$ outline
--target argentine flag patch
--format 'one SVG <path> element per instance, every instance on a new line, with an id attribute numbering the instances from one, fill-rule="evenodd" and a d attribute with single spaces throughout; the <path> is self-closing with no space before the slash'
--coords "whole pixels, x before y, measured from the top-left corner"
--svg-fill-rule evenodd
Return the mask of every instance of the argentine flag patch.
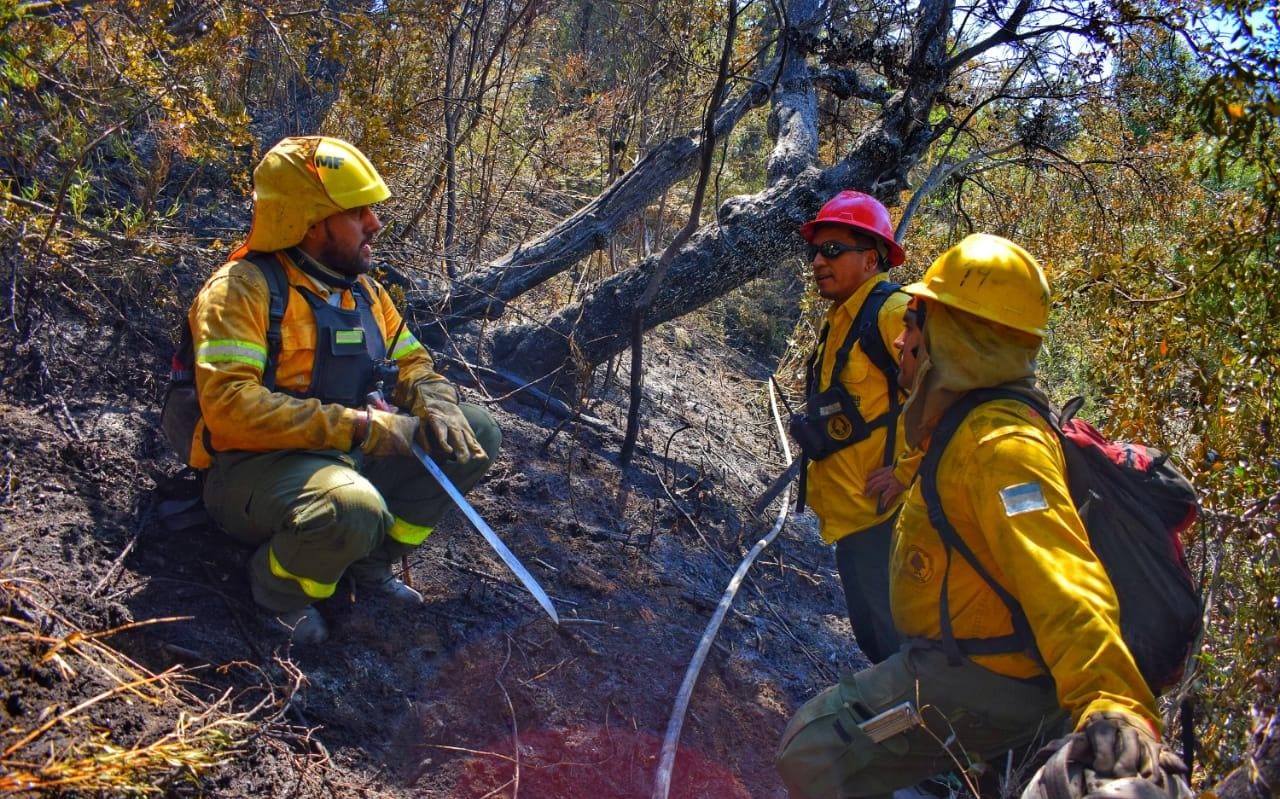
<path id="1" fill-rule="evenodd" d="M 1048 506 L 1041 487 L 1037 481 L 1010 486 L 1000 490 L 999 493 L 1004 506 L 1006 516 L 1010 517 L 1034 511 L 1047 510 Z"/>

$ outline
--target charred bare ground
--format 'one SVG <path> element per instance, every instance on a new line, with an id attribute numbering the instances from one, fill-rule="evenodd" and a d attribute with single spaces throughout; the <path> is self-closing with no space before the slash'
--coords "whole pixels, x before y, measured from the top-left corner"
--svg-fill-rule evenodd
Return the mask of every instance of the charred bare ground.
<path id="1" fill-rule="evenodd" d="M 38 600 L 23 616 L 43 637 L 8 644 L 2 713 L 7 728 L 26 729 L 104 689 L 110 679 L 84 667 L 63 673 L 45 655 L 76 631 L 112 633 L 100 640 L 151 674 L 182 668 L 184 699 L 93 705 L 85 717 L 124 747 L 141 744 L 191 708 L 211 707 L 245 721 L 225 762 L 197 772 L 178 768 L 157 777 L 172 795 L 339 795 L 477 797 L 491 795 L 632 797 L 649 795 L 676 688 L 731 571 L 769 525 L 745 514 L 750 499 L 780 466 L 762 381 L 768 370 L 700 328 L 661 329 L 652 358 L 645 405 L 648 422 L 636 460 L 625 473 L 615 464 L 624 385 L 609 386 L 591 412 L 604 423 L 578 424 L 513 399 L 488 399 L 474 382 L 466 390 L 471 400 L 486 402 L 504 427 L 502 459 L 474 493 L 475 504 L 552 594 L 564 622 L 555 628 L 459 515 L 451 516 L 410 563 L 411 580 L 429 599 L 424 609 L 409 611 L 358 594 L 345 582 L 323 607 L 335 634 L 323 647 L 296 647 L 250 602 L 245 567 L 248 551 L 206 525 L 167 530 L 155 510 L 177 467 L 156 436 L 158 378 L 167 343 L 129 337 L 137 359 L 125 366 L 98 325 L 86 323 L 77 340 L 95 342 L 74 350 L 47 328 L 45 363 L 12 372 L 0 424 L 6 454 L 2 541 L 5 575 Z M 672 796 L 782 797 L 771 755 L 791 709 L 859 657 L 844 620 L 833 570 L 808 520 L 793 522 L 751 571 L 695 691 L 676 764 Z"/>
<path id="2" fill-rule="evenodd" d="M 1236 8 L 1238 51 L 1215 53 L 1222 28 L 1181 61 L 1165 38 L 1194 40 L 1203 3 L 1173 3 L 1158 22 L 1127 3 L 1076 3 L 1069 34 L 1046 4 L 756 3 L 716 117 L 715 211 L 673 261 L 651 311 L 641 456 L 623 471 L 616 460 L 625 322 L 686 208 L 713 72 L 699 54 L 730 51 L 716 2 L 676 19 L 661 5 L 469 0 L 418 15 L 419 4 L 142 2 L 29 3 L 1 12 L 0 147 L 0 513 L 5 623 L 2 781 L 82 755 L 99 764 L 109 750 L 75 741 L 155 749 L 191 718 L 253 716 L 232 762 L 165 766 L 152 780 L 169 792 L 214 795 L 642 795 L 674 683 L 730 567 L 763 529 L 741 511 L 778 464 L 758 387 L 765 367 L 727 351 L 713 316 L 788 266 L 800 244 L 793 230 L 839 188 L 861 188 L 894 205 L 916 269 L 963 230 L 984 229 L 1043 245 L 1066 303 L 1052 342 L 1057 375 L 1099 390 L 1121 424 L 1139 423 L 1198 465 L 1209 517 L 1196 542 L 1217 604 L 1193 695 L 1207 697 L 1205 765 L 1224 799 L 1276 782 L 1275 580 L 1274 391 L 1274 180 L 1249 189 L 1221 183 L 1224 173 L 1272 175 L 1272 116 L 1250 91 L 1274 72 L 1264 39 Z M 394 186 L 377 251 L 396 266 L 384 276 L 425 341 L 430 325 L 442 353 L 524 376 L 488 386 L 508 447 L 476 500 L 574 619 L 553 632 L 458 521 L 441 529 L 411 570 L 432 603 L 413 617 L 342 592 L 327 608 L 339 635 L 324 651 L 291 651 L 245 598 L 242 551 L 211 529 L 166 530 L 156 523 L 154 487 L 176 468 L 154 430 L 170 337 L 196 287 L 245 231 L 251 170 L 262 150 L 285 134 L 322 132 L 355 140 Z M 830 572 L 806 522 L 797 520 L 756 565 L 700 684 L 677 767 L 676 795 L 777 795 L 769 754 L 788 709 L 853 659 Z M 548 374 L 593 382 L 559 386 L 600 421 L 569 422 L 509 395 L 518 383 Z M 470 366 L 452 372 L 478 400 L 495 372 Z M 162 709 L 120 687 L 136 678 L 168 691 Z M 787 339 L 766 305 L 742 303 L 769 338 Z M 118 647 L 138 661 L 124 669 L 89 641 Z M 1115 97 L 1092 97 L 1107 72 L 1120 81 Z M 1239 74 L 1235 88 L 1205 77 Z M 174 664 L 192 676 L 153 674 Z"/>

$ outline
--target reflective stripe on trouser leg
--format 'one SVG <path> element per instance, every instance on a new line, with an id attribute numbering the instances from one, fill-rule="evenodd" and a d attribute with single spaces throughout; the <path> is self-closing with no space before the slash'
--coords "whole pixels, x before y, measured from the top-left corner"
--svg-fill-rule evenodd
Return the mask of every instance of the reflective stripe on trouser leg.
<path id="1" fill-rule="evenodd" d="M 420 545 L 433 531 L 434 527 L 427 525 L 416 525 L 396 516 L 391 526 L 387 532 L 389 538 L 399 543 L 413 547 Z"/>
<path id="2" fill-rule="evenodd" d="M 329 594 L 349 565 L 368 556 L 380 544 L 394 521 L 376 487 L 356 470 L 357 460 L 346 453 L 327 450 L 217 454 L 206 483 L 205 503 L 221 528 L 243 540 L 261 545 L 249 565 L 255 602 L 271 611 L 284 612 L 297 609 Z"/>
<path id="3" fill-rule="evenodd" d="M 332 475 L 327 488 L 295 506 L 291 525 L 277 533 L 270 541 L 269 564 L 273 577 L 294 581 L 309 598 L 318 600 L 330 596 L 343 573 L 353 564 L 365 558 L 383 543 L 394 521 L 375 487 L 367 480 L 352 470 L 346 470 L 344 475 Z"/>
<path id="4" fill-rule="evenodd" d="M 280 564 L 274 552 L 268 546 L 268 563 L 271 573 L 276 577 L 295 581 L 306 595 L 313 599 L 324 599 L 330 597 L 336 589 L 336 582 L 326 583 L 316 581 L 291 573 Z"/>
<path id="5" fill-rule="evenodd" d="M 452 505 L 452 501 L 426 469 L 414 458 L 391 457 L 364 460 L 361 473 L 370 480 L 384 498 L 393 516 L 393 521 L 388 533 L 365 559 L 352 566 L 353 574 L 386 574 L 396 561 L 414 551 L 425 539 Z M 476 484 L 496 459 L 501 441 L 501 432 L 487 411 L 477 406 L 461 402 L 460 407 L 489 458 L 460 464 L 455 461 L 437 460 L 442 470 L 460 491 L 465 492 Z M 419 531 L 416 536 L 409 531 Z"/>
<path id="6" fill-rule="evenodd" d="M 433 531 L 434 527 L 417 525 L 395 516 L 394 521 L 381 543 L 365 558 L 350 565 L 348 572 L 357 582 L 379 582 L 391 573 L 392 565 L 415 550 Z"/>

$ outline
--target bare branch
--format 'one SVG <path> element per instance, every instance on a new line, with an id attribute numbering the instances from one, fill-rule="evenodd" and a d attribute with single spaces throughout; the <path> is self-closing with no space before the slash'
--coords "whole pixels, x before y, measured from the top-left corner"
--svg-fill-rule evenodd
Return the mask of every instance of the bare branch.
<path id="1" fill-rule="evenodd" d="M 994 34 L 964 50 L 950 59 L 947 66 L 950 70 L 962 64 L 966 63 L 979 54 L 993 48 L 1016 40 L 1018 36 L 1017 29 L 1031 7 L 1031 0 L 1020 0 L 1008 17 Z"/>
<path id="2" fill-rule="evenodd" d="M 978 162 L 990 160 L 1001 154 L 1020 147 L 1020 143 L 1012 143 L 992 150 L 976 152 L 959 162 L 938 161 L 921 186 L 912 196 L 895 230 L 895 240 L 901 245 L 912 219 L 921 202 L 953 175 L 964 172 L 967 168 Z"/>
<path id="3" fill-rule="evenodd" d="M 452 290 L 442 319 L 448 326 L 470 319 L 501 314 L 504 302 L 564 271 L 592 253 L 603 248 L 621 225 L 633 217 L 675 183 L 690 174 L 697 165 L 699 143 L 687 135 L 669 140 L 653 150 L 592 201 L 526 246 L 521 246 L 489 266 L 462 278 Z M 767 97 L 767 81 L 753 81 L 743 93 L 725 106 L 717 118 L 715 128 L 717 138 L 729 133 L 747 112 L 761 104 Z"/>
<path id="4" fill-rule="evenodd" d="M 1097 35 L 1096 28 L 1061 24 L 1030 29 L 1021 33 L 1014 33 L 1003 28 L 991 37 L 970 47 L 954 56 L 947 63 L 948 68 L 953 69 L 971 60 L 981 53 L 1001 45 L 1040 38 L 1051 33 L 1071 33 L 1087 36 Z"/>
<path id="5" fill-rule="evenodd" d="M 891 97 L 890 92 L 882 86 L 866 84 L 860 75 L 853 69 L 822 69 L 814 72 L 811 77 L 814 86 L 827 90 L 842 100 L 859 99 L 877 103 L 884 103 Z"/>
<path id="6" fill-rule="evenodd" d="M 699 175 L 687 222 L 665 249 L 632 313 L 631 322 L 631 347 L 630 398 L 625 436 L 620 455 L 620 461 L 624 467 L 630 463 L 638 433 L 643 380 L 643 342 L 645 316 L 666 276 L 673 258 L 698 227 L 707 186 L 710 176 L 716 141 L 715 131 L 717 114 L 726 83 L 737 33 L 738 8 L 737 0 L 729 0 L 724 42 L 715 83 L 711 91 L 705 113 L 699 157 Z"/>

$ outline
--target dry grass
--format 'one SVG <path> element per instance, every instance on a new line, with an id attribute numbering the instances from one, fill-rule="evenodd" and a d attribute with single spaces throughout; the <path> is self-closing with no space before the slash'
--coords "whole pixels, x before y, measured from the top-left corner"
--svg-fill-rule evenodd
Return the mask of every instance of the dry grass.
<path id="1" fill-rule="evenodd" d="M 13 726 L 0 732 L 0 793 L 58 794 L 68 792 L 119 795 L 160 794 L 176 783 L 196 780 L 235 757 L 238 745 L 258 726 L 253 719 L 261 706 L 235 713 L 229 691 L 208 703 L 184 687 L 194 681 L 189 672 L 178 667 L 154 674 L 102 642 L 105 638 L 132 628 L 173 619 L 125 625 L 96 633 L 87 633 L 50 608 L 41 598 L 40 583 L 24 578 L 0 577 L 0 623 L 5 628 L 0 640 L 13 671 L 35 668 L 56 676 L 46 692 L 50 697 L 31 726 Z M 154 706 L 146 710 L 146 717 L 170 720 L 166 725 L 144 724 L 144 730 L 120 741 L 107 720 L 124 715 L 138 715 L 138 703 Z M 56 697 L 78 697 L 98 689 L 90 696 L 65 710 Z"/>

